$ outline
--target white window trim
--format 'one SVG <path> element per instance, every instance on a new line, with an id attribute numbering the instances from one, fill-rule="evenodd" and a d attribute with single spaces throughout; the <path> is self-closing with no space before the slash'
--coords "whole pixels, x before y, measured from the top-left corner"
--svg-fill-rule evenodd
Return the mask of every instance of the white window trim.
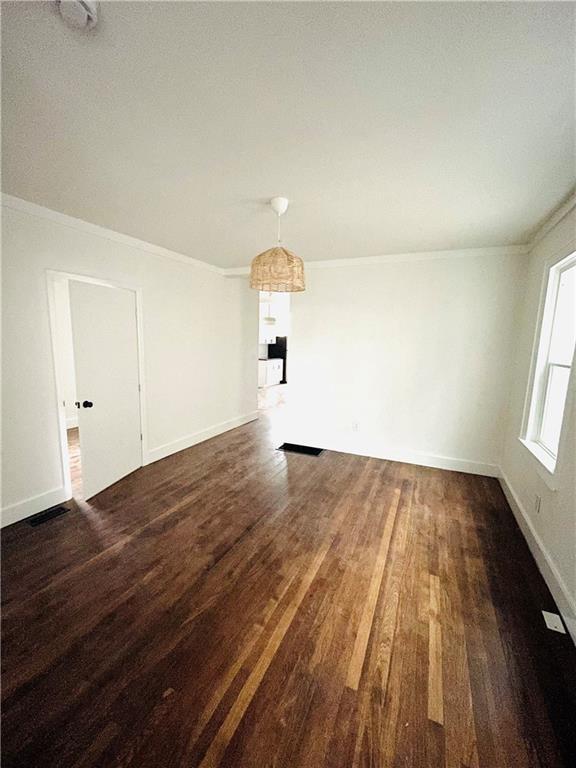
<path id="1" fill-rule="evenodd" d="M 530 376 L 526 396 L 522 429 L 519 440 L 537 461 L 536 467 L 540 476 L 551 490 L 556 490 L 557 486 L 556 480 L 557 458 L 538 440 L 541 427 L 546 390 L 546 380 L 549 374 L 548 356 L 560 277 L 564 271 L 576 265 L 576 252 L 571 248 L 566 256 L 566 251 L 547 262 L 544 272 L 536 332 L 534 342 Z M 558 454 L 563 440 L 561 433 Z M 551 299 L 556 293 L 556 299 L 552 305 Z M 562 429 L 564 431 L 566 419 L 564 417 Z"/>

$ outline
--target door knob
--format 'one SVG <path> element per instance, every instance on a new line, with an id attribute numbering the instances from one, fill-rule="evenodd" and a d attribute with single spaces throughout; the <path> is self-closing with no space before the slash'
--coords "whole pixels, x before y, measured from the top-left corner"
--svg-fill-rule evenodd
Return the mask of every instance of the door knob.
<path id="1" fill-rule="evenodd" d="M 84 400 L 82 404 L 83 407 L 86 408 L 91 408 L 93 407 L 93 403 L 92 401 Z"/>

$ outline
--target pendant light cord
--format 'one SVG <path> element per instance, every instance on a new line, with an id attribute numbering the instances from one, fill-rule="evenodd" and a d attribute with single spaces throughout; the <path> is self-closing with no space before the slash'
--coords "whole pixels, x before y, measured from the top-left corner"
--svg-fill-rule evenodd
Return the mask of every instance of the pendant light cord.
<path id="1" fill-rule="evenodd" d="M 281 216 L 277 214 L 277 245 L 280 246 L 282 241 L 281 240 L 281 226 L 280 222 Z"/>

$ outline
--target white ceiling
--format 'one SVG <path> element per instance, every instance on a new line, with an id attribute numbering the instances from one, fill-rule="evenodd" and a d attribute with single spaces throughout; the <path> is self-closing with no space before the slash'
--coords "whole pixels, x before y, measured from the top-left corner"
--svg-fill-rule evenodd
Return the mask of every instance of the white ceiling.
<path id="1" fill-rule="evenodd" d="M 574 131 L 574 3 L 206 3 L 102 2 L 100 25 L 91 33 L 75 32 L 61 22 L 53 3 L 3 2 L 3 185 L 10 194 L 223 267 L 242 266 L 273 241 L 276 221 L 263 202 L 274 194 L 292 199 L 284 224 L 285 244 L 307 260 L 361 257 L 392 253 L 524 243 L 535 225 L 568 194 L 575 178 Z"/>

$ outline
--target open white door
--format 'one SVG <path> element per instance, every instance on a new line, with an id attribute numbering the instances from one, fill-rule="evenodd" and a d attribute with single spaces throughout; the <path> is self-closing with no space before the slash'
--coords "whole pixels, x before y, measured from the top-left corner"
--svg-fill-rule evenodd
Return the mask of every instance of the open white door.
<path id="1" fill-rule="evenodd" d="M 134 291 L 71 280 L 69 284 L 77 392 L 83 485 L 85 498 L 91 497 L 142 465 L 136 298 Z"/>

